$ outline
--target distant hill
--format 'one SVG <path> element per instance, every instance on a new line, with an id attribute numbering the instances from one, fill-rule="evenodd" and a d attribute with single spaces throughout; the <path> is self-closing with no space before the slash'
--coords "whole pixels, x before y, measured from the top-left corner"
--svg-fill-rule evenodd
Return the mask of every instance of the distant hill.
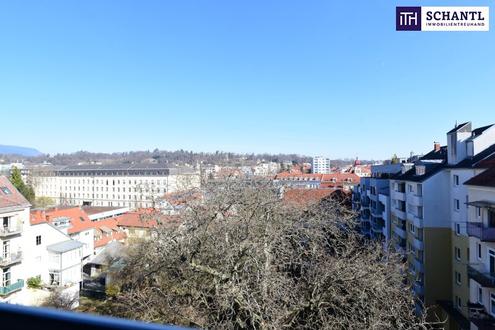
<path id="1" fill-rule="evenodd" d="M 29 157 L 39 156 L 43 154 L 39 151 L 33 148 L 22 147 L 16 146 L 0 145 L 0 155 L 18 155 L 28 157 Z"/>

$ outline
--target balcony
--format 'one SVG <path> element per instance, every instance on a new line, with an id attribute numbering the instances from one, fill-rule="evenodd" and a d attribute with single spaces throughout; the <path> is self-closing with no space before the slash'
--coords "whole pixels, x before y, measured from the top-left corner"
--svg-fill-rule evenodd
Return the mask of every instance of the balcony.
<path id="1" fill-rule="evenodd" d="M 405 201 L 406 199 L 405 192 L 404 192 L 393 190 L 392 193 L 392 199 L 400 200 L 401 201 Z"/>
<path id="2" fill-rule="evenodd" d="M 481 330 L 495 329 L 495 318 L 486 311 L 484 306 L 480 304 L 476 303 L 468 303 L 469 311 L 469 321 L 476 326 L 476 329 Z"/>
<path id="3" fill-rule="evenodd" d="M 414 226 L 418 228 L 423 228 L 423 221 L 422 217 L 417 216 L 417 215 L 410 212 L 407 212 L 407 218 L 410 222 L 414 223 Z"/>
<path id="4" fill-rule="evenodd" d="M 468 272 L 468 276 L 480 284 L 484 287 L 491 288 L 495 288 L 495 274 L 491 273 L 484 268 L 486 267 L 482 264 L 469 264 L 467 267 Z"/>
<path id="5" fill-rule="evenodd" d="M 22 258 L 22 252 L 18 251 L 20 252 L 9 254 L 6 258 L 0 257 L 0 267 L 5 267 L 21 262 Z"/>
<path id="6" fill-rule="evenodd" d="M 489 227 L 481 223 L 468 222 L 467 224 L 467 228 L 468 236 L 476 237 L 485 242 L 495 242 L 495 227 Z"/>
<path id="7" fill-rule="evenodd" d="M 0 238 L 12 236 L 20 234 L 22 231 L 22 227 L 19 223 L 8 226 L 0 227 Z"/>
<path id="8" fill-rule="evenodd" d="M 397 217 L 404 220 L 406 219 L 406 215 L 405 210 L 394 208 L 393 207 L 392 212 L 396 217 Z"/>
<path id="9" fill-rule="evenodd" d="M 409 194 L 408 195 L 406 199 L 408 204 L 410 204 L 414 206 L 422 206 L 423 204 L 423 200 L 422 196 Z"/>
<path id="10" fill-rule="evenodd" d="M 404 239 L 406 238 L 407 234 L 405 230 L 405 227 L 402 227 L 402 228 L 396 225 L 394 227 L 394 231 L 396 235 Z"/>
<path id="11" fill-rule="evenodd" d="M 0 296 L 6 296 L 17 291 L 22 290 L 22 289 L 24 286 L 24 280 L 21 279 L 14 283 L 8 286 L 2 287 L 0 285 Z"/>
<path id="12" fill-rule="evenodd" d="M 413 286 L 413 289 L 416 295 L 419 296 L 424 296 L 424 288 L 423 283 L 416 281 Z"/>
<path id="13" fill-rule="evenodd" d="M 415 269 L 417 273 L 422 273 L 424 272 L 424 268 L 423 261 L 418 259 L 419 258 L 414 258 L 413 260 L 413 264 Z"/>
<path id="14" fill-rule="evenodd" d="M 424 244 L 422 240 L 416 237 L 414 237 L 412 241 L 412 243 L 413 247 L 417 250 L 423 250 L 424 248 Z"/>
<path id="15" fill-rule="evenodd" d="M 378 208 L 376 209 L 372 209 L 371 211 L 371 215 L 376 218 L 382 218 L 383 214 L 383 210 L 382 208 Z"/>
<path id="16" fill-rule="evenodd" d="M 383 225 L 378 223 L 372 223 L 372 224 L 371 228 L 374 233 L 384 234 L 383 233 Z"/>

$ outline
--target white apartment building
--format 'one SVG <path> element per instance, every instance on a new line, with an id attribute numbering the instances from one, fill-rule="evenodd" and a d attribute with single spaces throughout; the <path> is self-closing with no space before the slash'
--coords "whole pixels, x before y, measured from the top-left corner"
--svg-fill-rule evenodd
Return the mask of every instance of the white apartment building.
<path id="1" fill-rule="evenodd" d="M 54 199 L 57 204 L 66 205 L 108 206 L 136 208 L 153 207 L 158 199 L 165 194 L 200 187 L 200 176 L 198 171 L 188 168 L 169 168 L 159 164 L 135 164 L 131 165 L 121 164 L 113 165 L 86 165 L 68 166 L 60 169 L 39 171 L 33 179 L 33 185 L 37 196 L 46 196 Z"/>
<path id="2" fill-rule="evenodd" d="M 312 173 L 317 174 L 327 174 L 331 173 L 330 160 L 331 159 L 327 158 L 321 156 L 317 156 L 313 158 L 312 169 Z"/>
<path id="3" fill-rule="evenodd" d="M 22 303 L 22 292 L 25 286 L 23 251 L 23 244 L 24 224 L 29 223 L 29 212 L 30 204 L 12 185 L 6 177 L 0 175 L 0 219 L 1 223 L 0 232 L 0 244 L 1 248 L 0 261 L 0 302 L 17 303 Z"/>
<path id="4" fill-rule="evenodd" d="M 467 230 L 469 237 L 469 262 L 467 266 L 467 270 L 469 278 L 469 283 L 466 287 L 469 291 L 469 314 L 467 315 L 471 324 L 481 329 L 495 328 L 495 168 L 492 168 L 468 181 L 466 184 L 468 188 L 469 201 Z"/>
<path id="5" fill-rule="evenodd" d="M 264 177 L 271 176 L 277 174 L 280 170 L 280 164 L 275 162 L 268 162 L 264 163 L 260 163 L 253 167 L 253 173 L 255 176 L 259 176 Z"/>
<path id="6" fill-rule="evenodd" d="M 24 237 L 25 257 L 26 263 L 24 268 L 25 278 L 36 277 L 40 277 L 43 283 L 49 286 L 64 286 L 79 285 L 82 279 L 81 277 L 82 267 L 81 263 L 83 246 L 81 242 L 72 239 L 66 234 L 48 222 L 27 226 Z"/>

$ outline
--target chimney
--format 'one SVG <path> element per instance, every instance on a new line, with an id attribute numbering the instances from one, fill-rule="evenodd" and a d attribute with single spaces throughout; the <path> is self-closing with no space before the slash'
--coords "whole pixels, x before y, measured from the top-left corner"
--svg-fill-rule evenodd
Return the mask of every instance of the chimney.
<path id="1" fill-rule="evenodd" d="M 439 152 L 441 150 L 441 146 L 439 142 L 434 142 L 434 150 L 435 152 Z"/>

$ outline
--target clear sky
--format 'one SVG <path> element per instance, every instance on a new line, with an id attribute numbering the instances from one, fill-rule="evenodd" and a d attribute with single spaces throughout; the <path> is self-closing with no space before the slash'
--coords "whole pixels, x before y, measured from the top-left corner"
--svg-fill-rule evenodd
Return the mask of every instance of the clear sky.
<path id="1" fill-rule="evenodd" d="M 83 150 L 107 152 L 150 149 L 251 152 L 322 154 L 333 158 L 358 156 L 363 159 L 382 159 L 395 153 L 402 155 L 425 152 L 432 148 L 434 140 L 446 141 L 445 134 L 456 122 L 471 120 L 476 127 L 495 121 L 495 22 L 489 32 L 395 32 L 395 5 L 490 5 L 492 1 L 397 1 L 385 0 L 323 1 L 255 0 L 246 1 L 186 0 L 101 0 L 21 1 L 0 0 L 0 109 L 1 133 L 0 143 L 34 147 L 49 153 Z"/>

